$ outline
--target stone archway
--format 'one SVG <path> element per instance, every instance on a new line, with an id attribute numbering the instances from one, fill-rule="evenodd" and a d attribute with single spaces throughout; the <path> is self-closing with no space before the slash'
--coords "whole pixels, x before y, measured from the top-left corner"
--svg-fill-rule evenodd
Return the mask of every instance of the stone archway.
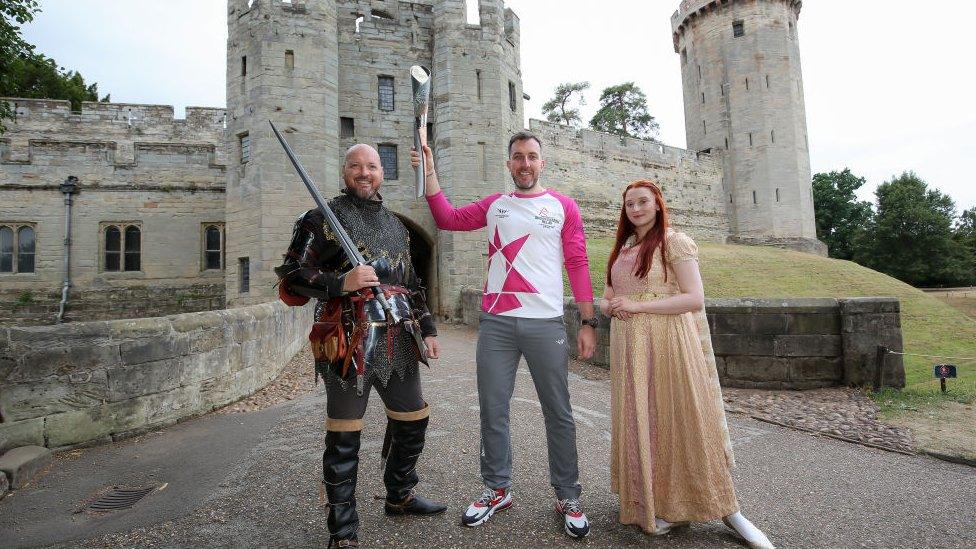
<path id="1" fill-rule="evenodd" d="M 413 263 L 418 275 L 427 289 L 427 298 L 430 311 L 436 315 L 439 310 L 438 279 L 437 264 L 435 252 L 435 242 L 422 227 L 408 217 L 400 214 L 395 214 L 406 227 L 410 236 L 410 250 Z"/>

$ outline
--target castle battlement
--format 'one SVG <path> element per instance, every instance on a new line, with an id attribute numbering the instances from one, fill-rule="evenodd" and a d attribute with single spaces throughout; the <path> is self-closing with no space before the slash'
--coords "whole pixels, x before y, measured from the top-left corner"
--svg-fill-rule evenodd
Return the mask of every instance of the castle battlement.
<path id="1" fill-rule="evenodd" d="M 530 118 L 529 125 L 531 131 L 547 142 L 563 147 L 572 147 L 589 154 L 600 154 L 639 159 L 646 163 L 672 166 L 683 163 L 692 162 L 712 167 L 720 164 L 719 160 L 709 155 L 700 155 L 692 151 L 667 145 L 656 141 L 638 139 L 585 129 L 577 129 L 567 126 Z"/>
<path id="2" fill-rule="evenodd" d="M 72 111 L 69 101 L 61 100 L 20 98 L 0 98 L 11 104 L 16 114 L 15 125 L 31 125 L 33 120 L 41 120 L 50 121 L 59 120 L 84 123 L 113 122 L 137 123 L 141 125 L 175 126 L 188 124 L 199 127 L 222 131 L 224 126 L 225 109 L 206 107 L 187 107 L 185 119 L 175 118 L 174 106 L 124 103 L 83 102 L 81 111 Z"/>
<path id="3" fill-rule="evenodd" d="M 671 17 L 671 21 L 675 53 L 679 52 L 678 45 L 678 37 L 693 20 L 700 16 L 724 6 L 727 6 L 739 0 L 683 0 Z M 781 1 L 789 4 L 798 19 L 802 4 L 802 0 L 770 0 L 773 1 Z"/>

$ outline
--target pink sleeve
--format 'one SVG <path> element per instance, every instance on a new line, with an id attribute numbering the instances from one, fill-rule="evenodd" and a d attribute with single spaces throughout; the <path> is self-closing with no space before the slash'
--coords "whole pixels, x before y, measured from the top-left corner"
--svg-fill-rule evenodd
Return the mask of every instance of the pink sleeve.
<path id="1" fill-rule="evenodd" d="M 487 224 L 487 213 L 491 204 L 502 195 L 497 193 L 459 208 L 454 208 L 442 191 L 434 195 L 426 197 L 432 215 L 438 228 L 443 230 L 460 231 L 469 231 L 484 228 Z"/>
<path id="2" fill-rule="evenodd" d="M 564 210 L 565 216 L 561 235 L 565 265 L 573 295 L 576 302 L 593 302 L 592 284 L 590 279 L 584 227 L 578 206 L 571 198 L 561 195 L 555 195 L 562 205 Z"/>

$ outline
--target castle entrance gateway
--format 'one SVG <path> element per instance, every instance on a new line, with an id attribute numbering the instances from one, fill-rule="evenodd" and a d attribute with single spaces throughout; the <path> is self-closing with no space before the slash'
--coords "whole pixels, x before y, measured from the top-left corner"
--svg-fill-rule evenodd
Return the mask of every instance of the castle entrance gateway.
<path id="1" fill-rule="evenodd" d="M 409 232 L 411 257 L 418 277 L 422 280 L 423 284 L 427 289 L 427 297 L 429 309 L 436 316 L 438 309 L 439 301 L 436 250 L 434 239 L 430 237 L 422 227 L 405 215 L 395 214 L 405 226 Z"/>

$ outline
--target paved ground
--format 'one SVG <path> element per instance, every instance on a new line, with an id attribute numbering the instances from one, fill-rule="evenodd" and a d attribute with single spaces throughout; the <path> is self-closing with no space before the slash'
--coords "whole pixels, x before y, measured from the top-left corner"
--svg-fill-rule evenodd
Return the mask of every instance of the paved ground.
<path id="1" fill-rule="evenodd" d="M 318 506 L 318 485 L 325 396 L 318 392 L 270 409 L 250 413 L 211 415 L 131 440 L 62 454 L 48 474 L 0 502 L 0 547 L 324 547 L 327 537 L 323 511 Z M 449 514 L 440 517 L 389 519 L 372 495 L 382 493 L 379 456 L 384 418 L 378 397 L 368 409 L 359 494 L 362 519 L 361 542 L 368 547 L 590 546 L 595 547 L 743 547 L 720 522 L 702 524 L 655 539 L 616 523 L 617 503 L 609 491 L 609 387 L 607 381 L 572 376 L 571 386 L 578 428 L 585 507 L 594 527 L 589 539 L 577 543 L 563 535 L 552 509 L 541 414 L 528 373 L 520 370 L 513 406 L 513 435 L 515 439 L 515 506 L 479 528 L 467 529 L 458 524 L 459 513 L 480 490 L 477 461 L 477 410 L 473 358 L 475 332 L 463 327 L 446 327 L 441 336 L 445 356 L 425 375 L 425 392 L 434 409 L 428 445 L 420 465 L 423 493 L 449 502 Z M 738 464 L 734 472 L 743 510 L 781 547 L 976 547 L 976 469 L 935 460 L 880 451 L 731 416 L 730 420 Z M 95 515 L 77 510 L 112 485 L 146 485 L 166 485 L 126 511 Z"/>

